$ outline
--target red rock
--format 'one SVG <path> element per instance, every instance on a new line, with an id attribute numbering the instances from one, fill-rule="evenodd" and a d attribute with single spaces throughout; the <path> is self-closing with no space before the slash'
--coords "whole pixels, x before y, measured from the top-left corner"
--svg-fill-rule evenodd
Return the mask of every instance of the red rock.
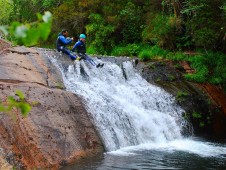
<path id="1" fill-rule="evenodd" d="M 39 54 L 36 50 L 23 47 L 17 52 L 17 48 L 7 49 L 7 53 L 0 54 L 0 100 L 6 102 L 7 96 L 15 96 L 15 91 L 18 89 L 23 92 L 28 102 L 33 105 L 32 109 L 27 117 L 23 118 L 18 110 L 14 110 L 11 114 L 1 113 L 0 126 L 0 148 L 3 148 L 6 157 L 11 157 L 11 162 L 17 166 L 20 164 L 26 169 L 57 169 L 66 163 L 72 163 L 80 158 L 97 154 L 102 154 L 104 149 L 100 139 L 88 116 L 88 114 L 79 97 L 69 92 L 65 91 L 61 75 L 53 65 L 51 65 L 47 59 Z M 60 84 L 62 89 L 58 89 Z"/>

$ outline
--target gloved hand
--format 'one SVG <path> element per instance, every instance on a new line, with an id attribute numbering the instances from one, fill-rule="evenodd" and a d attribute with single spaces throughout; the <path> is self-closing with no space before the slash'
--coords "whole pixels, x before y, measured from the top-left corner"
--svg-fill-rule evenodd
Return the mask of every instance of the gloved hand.
<path id="1" fill-rule="evenodd" d="M 69 39 L 73 41 L 75 39 L 72 37 L 73 38 L 67 37 L 68 41 Z"/>

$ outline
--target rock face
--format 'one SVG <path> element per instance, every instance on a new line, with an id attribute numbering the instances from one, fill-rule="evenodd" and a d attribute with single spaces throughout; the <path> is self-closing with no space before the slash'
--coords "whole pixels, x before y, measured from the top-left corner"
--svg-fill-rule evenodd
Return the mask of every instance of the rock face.
<path id="1" fill-rule="evenodd" d="M 220 88 L 216 86 L 208 84 L 199 84 L 188 82 L 183 79 L 182 73 L 188 72 L 191 73 L 191 69 L 187 63 L 174 63 L 167 61 L 153 61 L 144 63 L 139 62 L 137 68 L 143 77 L 149 82 L 156 85 L 161 87 L 176 97 L 177 103 L 185 110 L 184 117 L 188 119 L 193 126 L 195 135 L 214 138 L 226 139 L 226 95 L 224 91 Z"/>
<path id="2" fill-rule="evenodd" d="M 3 151 L 2 156 L 10 163 L 18 168 L 33 169 L 59 169 L 60 167 L 84 157 L 103 153 L 103 148 L 102 143 L 94 127 L 90 121 L 81 99 L 76 95 L 64 90 L 64 85 L 59 71 L 52 65 L 48 59 L 40 54 L 37 50 L 23 47 L 16 47 L 5 50 L 0 55 L 0 99 L 5 105 L 7 102 L 7 96 L 14 96 L 16 99 L 15 92 L 18 89 L 24 93 L 27 102 L 32 105 L 32 109 L 27 117 L 22 117 L 18 110 L 14 110 L 10 113 L 0 113 L 0 147 Z"/>

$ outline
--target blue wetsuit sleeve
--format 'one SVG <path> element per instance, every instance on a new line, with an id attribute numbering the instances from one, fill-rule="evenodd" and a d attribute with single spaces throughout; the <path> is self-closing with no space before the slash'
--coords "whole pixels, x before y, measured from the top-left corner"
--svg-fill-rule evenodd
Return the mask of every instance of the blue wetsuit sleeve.
<path id="1" fill-rule="evenodd" d="M 59 36 L 59 40 L 60 39 L 62 43 L 66 45 L 71 43 L 72 41 L 72 39 L 67 39 L 63 36 L 61 36 L 63 35 Z"/>
<path id="2" fill-rule="evenodd" d="M 76 42 L 72 50 L 74 52 L 77 47 L 81 46 L 81 42 L 79 41 L 77 42 Z"/>

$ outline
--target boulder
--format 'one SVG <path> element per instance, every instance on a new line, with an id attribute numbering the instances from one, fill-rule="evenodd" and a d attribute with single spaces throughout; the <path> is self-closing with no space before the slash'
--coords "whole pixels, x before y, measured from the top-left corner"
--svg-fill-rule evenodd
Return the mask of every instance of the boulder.
<path id="1" fill-rule="evenodd" d="M 79 159 L 98 154 L 102 154 L 104 149 L 101 141 L 94 127 L 89 118 L 89 115 L 82 102 L 81 98 L 70 92 L 66 91 L 59 71 L 52 64 L 48 58 L 40 54 L 38 50 L 30 48 L 20 47 L 13 47 L 0 54 L 0 100 L 3 104 L 7 104 L 7 97 L 12 95 L 15 99 L 19 98 L 15 94 L 16 89 L 25 93 L 26 101 L 33 107 L 27 117 L 23 117 L 19 110 L 14 109 L 9 113 L 0 113 L 0 147 L 3 151 L 3 156 L 9 163 L 18 168 L 33 169 L 58 169 L 63 166 L 74 162 Z"/>

